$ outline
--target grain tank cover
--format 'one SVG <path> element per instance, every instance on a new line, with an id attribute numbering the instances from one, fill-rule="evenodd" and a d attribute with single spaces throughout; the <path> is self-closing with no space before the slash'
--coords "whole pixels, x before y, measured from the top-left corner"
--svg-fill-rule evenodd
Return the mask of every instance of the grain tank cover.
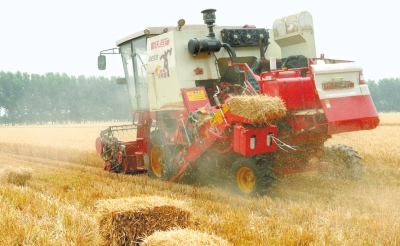
<path id="1" fill-rule="evenodd" d="M 275 20 L 273 24 L 274 37 L 282 37 L 287 35 L 288 34 L 294 33 L 300 31 L 312 31 L 313 29 L 313 21 L 312 17 L 310 13 L 306 11 L 304 11 L 299 13 L 291 15 Z"/>
<path id="2" fill-rule="evenodd" d="M 281 48 L 282 57 L 287 57 L 294 54 L 299 55 L 303 55 L 308 58 L 316 57 L 315 42 L 314 37 L 313 20 L 311 15 L 308 11 L 304 11 L 299 13 L 280 18 L 274 21 L 273 26 L 273 30 L 274 40 Z"/>

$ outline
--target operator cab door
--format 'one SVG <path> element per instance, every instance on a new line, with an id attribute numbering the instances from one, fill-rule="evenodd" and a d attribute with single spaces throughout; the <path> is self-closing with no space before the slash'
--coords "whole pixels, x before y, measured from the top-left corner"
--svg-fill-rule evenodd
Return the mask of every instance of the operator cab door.
<path id="1" fill-rule="evenodd" d="M 122 60 L 124 68 L 125 76 L 127 79 L 127 85 L 130 98 L 131 102 L 131 106 L 132 110 L 149 110 L 148 89 L 148 85 L 146 77 L 146 66 L 145 62 L 147 61 L 146 44 L 146 37 L 140 37 L 121 45 Z"/>

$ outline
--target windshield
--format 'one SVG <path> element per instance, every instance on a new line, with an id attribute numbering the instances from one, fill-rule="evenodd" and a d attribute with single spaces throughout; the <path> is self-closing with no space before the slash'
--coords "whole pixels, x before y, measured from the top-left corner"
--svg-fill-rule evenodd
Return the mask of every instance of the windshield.
<path id="1" fill-rule="evenodd" d="M 146 37 L 140 37 L 140 38 L 133 40 L 121 45 L 121 52 L 123 64 L 124 66 L 125 76 L 127 80 L 127 85 L 131 102 L 131 106 L 132 110 L 145 110 L 149 109 L 148 94 L 148 89 L 146 75 L 146 66 L 145 62 L 147 61 L 146 42 Z"/>
<path id="2" fill-rule="evenodd" d="M 133 57 L 135 61 L 134 64 L 136 65 L 136 69 L 138 72 L 138 84 L 147 84 L 146 75 L 146 65 L 148 65 L 143 62 L 147 60 L 147 54 L 146 49 L 137 49 L 136 53 L 137 54 Z"/>

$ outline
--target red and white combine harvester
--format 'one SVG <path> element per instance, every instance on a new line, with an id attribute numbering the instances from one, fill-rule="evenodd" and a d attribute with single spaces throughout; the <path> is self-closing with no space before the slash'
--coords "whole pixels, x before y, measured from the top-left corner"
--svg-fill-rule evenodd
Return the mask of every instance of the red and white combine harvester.
<path id="1" fill-rule="evenodd" d="M 106 66 L 105 54 L 121 54 L 126 78 L 117 79 L 117 84 L 126 84 L 130 97 L 133 125 L 112 126 L 102 132 L 96 143 L 97 152 L 105 160 L 105 170 L 114 172 L 129 173 L 147 172 L 150 177 L 171 182 L 180 180 L 195 181 L 199 172 L 208 169 L 212 173 L 221 174 L 232 182 L 239 193 L 246 195 L 264 194 L 279 174 L 318 170 L 326 174 L 356 180 L 361 179 L 363 173 L 361 158 L 351 147 L 340 145 L 324 148 L 324 142 L 334 134 L 353 131 L 375 129 L 379 123 L 379 118 L 363 76 L 361 67 L 354 62 L 316 57 L 312 16 L 307 11 L 275 20 L 270 30 L 249 25 L 242 27 L 214 25 L 216 9 L 202 10 L 205 25 L 186 25 L 183 19 L 179 20 L 177 26 L 150 27 L 143 31 L 137 32 L 117 41 L 118 48 L 102 51 L 98 59 L 99 69 L 104 70 Z M 116 132 L 136 129 L 136 139 L 121 140 L 116 138 Z"/>

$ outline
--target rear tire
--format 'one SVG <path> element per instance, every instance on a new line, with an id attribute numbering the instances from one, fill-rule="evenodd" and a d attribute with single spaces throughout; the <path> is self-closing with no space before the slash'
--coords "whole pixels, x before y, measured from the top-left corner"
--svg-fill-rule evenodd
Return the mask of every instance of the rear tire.
<path id="1" fill-rule="evenodd" d="M 235 161 L 232 167 L 235 188 L 236 192 L 242 195 L 251 196 L 260 195 L 264 195 L 273 184 L 276 179 L 273 168 L 271 166 L 262 156 L 253 156 L 251 157 L 241 157 Z"/>
<path id="2" fill-rule="evenodd" d="M 355 150 L 348 146 L 342 145 L 336 145 L 326 148 L 326 155 L 322 160 L 327 164 L 327 168 L 319 172 L 325 176 L 337 179 L 361 180 L 363 175 L 363 166 L 361 158 Z"/>

